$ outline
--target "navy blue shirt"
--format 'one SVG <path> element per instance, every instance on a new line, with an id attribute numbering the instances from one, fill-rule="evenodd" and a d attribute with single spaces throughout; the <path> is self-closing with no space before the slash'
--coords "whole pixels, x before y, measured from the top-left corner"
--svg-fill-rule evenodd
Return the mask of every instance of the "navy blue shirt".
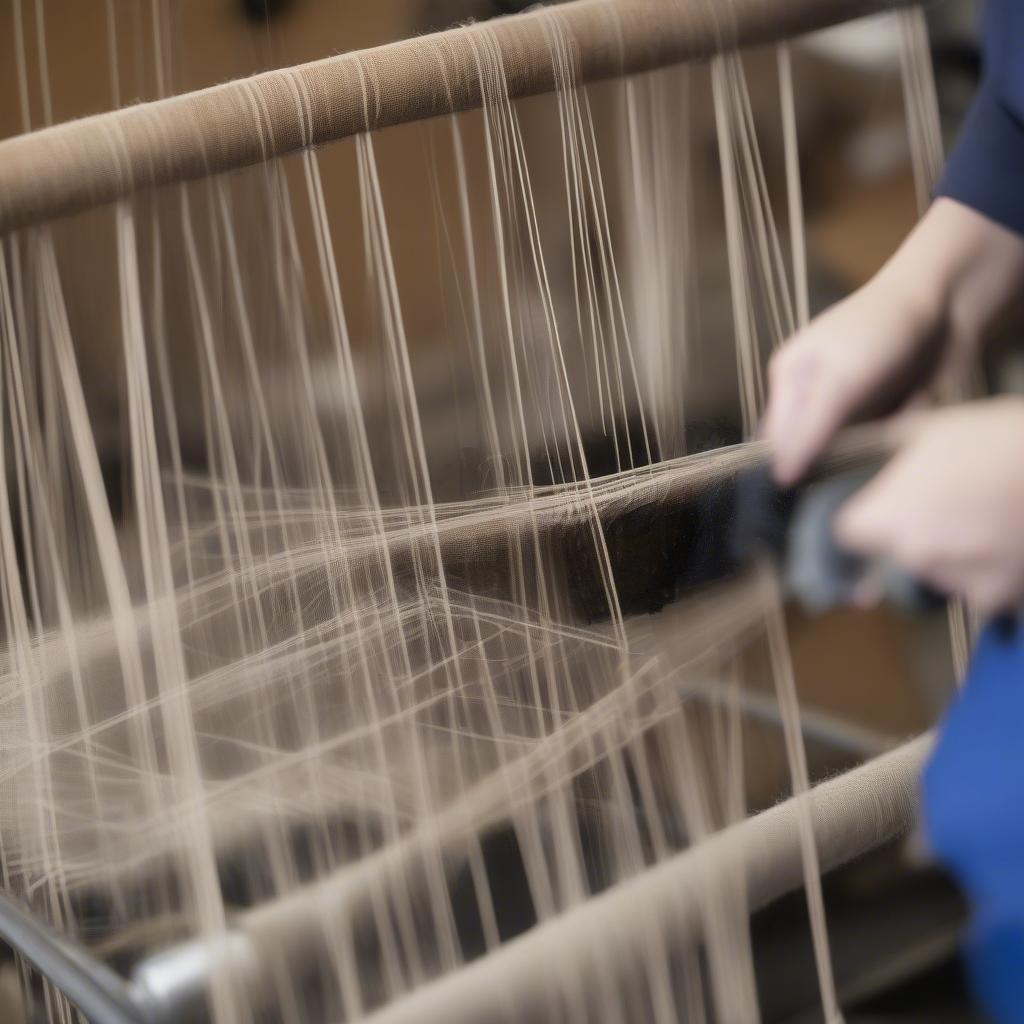
<path id="1" fill-rule="evenodd" d="M 1024 236 L 1024 0 L 988 0 L 985 13 L 983 82 L 948 161 L 937 190 L 937 195 L 953 198 Z"/>
<path id="2" fill-rule="evenodd" d="M 944 717 L 934 753 L 924 772 L 922 808 L 924 824 L 930 847 L 958 879 L 971 898 L 973 909 L 972 923 L 964 941 L 967 963 L 976 993 L 994 1020 L 1002 1024 L 1024 1024 L 1024 769 L 1020 726 L 1024 719 L 1024 626 L 1006 622 L 989 626 L 979 640 L 965 684 Z"/>

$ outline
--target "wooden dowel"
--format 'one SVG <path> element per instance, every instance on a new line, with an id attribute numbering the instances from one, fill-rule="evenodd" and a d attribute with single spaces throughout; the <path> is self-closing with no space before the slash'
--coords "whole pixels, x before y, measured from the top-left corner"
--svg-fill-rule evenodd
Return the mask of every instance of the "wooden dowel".
<path id="1" fill-rule="evenodd" d="M 927 735 L 718 833 L 698 845 L 509 942 L 496 951 L 388 1005 L 367 1019 L 374 1024 L 461 1024 L 500 1019 L 502 1008 L 514 1001 L 518 1020 L 543 1019 L 547 1001 L 565 976 L 582 980 L 602 970 L 625 977 L 644 953 L 653 934 L 663 937 L 672 948 L 699 940 L 708 892 L 718 887 L 745 884 L 751 913 L 798 887 L 803 879 L 797 825 L 800 803 L 809 802 L 822 871 L 831 870 L 909 832 L 916 817 L 918 777 L 933 740 Z"/>
<path id="2" fill-rule="evenodd" d="M 144 188 L 206 177 L 351 135 L 482 105 L 480 71 L 485 52 L 500 53 L 505 82 L 512 98 L 548 92 L 557 88 L 551 52 L 552 31 L 560 31 L 575 57 L 578 81 L 590 82 L 682 62 L 706 59 L 718 52 L 742 46 L 767 43 L 909 4 L 910 0 L 578 0 L 553 8 L 536 10 L 241 79 L 198 91 L 65 123 L 0 142 L 0 233 L 116 200 Z"/>
<path id="3" fill-rule="evenodd" d="M 392 1002 L 366 1018 L 373 1024 L 466 1024 L 500 1019 L 503 1009 L 514 1002 L 518 1019 L 544 1019 L 547 999 L 565 976 L 583 980 L 597 970 L 628 976 L 654 936 L 678 949 L 700 940 L 708 895 L 718 887 L 745 884 L 750 913 L 798 888 L 803 878 L 798 832 L 801 805 L 810 804 L 812 825 L 822 871 L 830 871 L 910 832 L 917 817 L 919 775 L 934 741 L 929 733 L 720 832 L 508 942 L 495 951 Z M 261 998 L 260 983 L 270 980 L 259 952 L 296 956 L 308 963 L 309 938 L 319 936 L 325 920 L 335 920 L 336 901 L 350 895 L 367 899 L 366 885 L 351 887 L 352 874 L 344 872 L 241 916 L 232 931 L 212 942 L 195 941 L 172 949 L 139 966 L 133 980 L 163 1016 L 154 1014 L 154 1020 L 178 1020 L 193 1001 L 200 1000 L 213 970 L 244 979 L 251 996 Z"/>

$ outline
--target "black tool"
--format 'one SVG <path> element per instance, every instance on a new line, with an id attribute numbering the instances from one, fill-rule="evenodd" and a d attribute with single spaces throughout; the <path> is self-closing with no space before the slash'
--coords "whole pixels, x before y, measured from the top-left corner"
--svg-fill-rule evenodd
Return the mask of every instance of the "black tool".
<path id="1" fill-rule="evenodd" d="M 866 580 L 870 579 L 879 595 L 894 606 L 907 611 L 926 611 L 944 606 L 947 597 L 888 562 L 876 563 L 842 549 L 835 540 L 832 524 L 840 508 L 876 473 L 878 465 L 824 477 L 784 490 L 774 483 L 769 466 L 758 466 L 740 473 L 736 480 L 736 505 L 731 557 L 736 568 L 767 552 L 779 561 L 786 591 L 808 612 L 819 613 L 850 602 Z"/>
<path id="2" fill-rule="evenodd" d="M 561 537 L 564 564 L 574 604 L 581 617 L 590 622 L 605 620 L 610 613 L 602 561 L 607 552 L 619 606 L 624 615 L 653 613 L 680 598 L 746 571 L 756 560 L 768 557 L 778 565 L 786 593 L 813 614 L 851 602 L 867 580 L 884 600 L 904 610 L 919 612 L 943 606 L 946 598 L 891 564 L 868 561 L 840 549 L 831 530 L 836 511 L 883 466 L 890 445 L 877 430 L 846 434 L 846 452 L 838 447 L 815 467 L 802 484 L 782 489 L 773 480 L 766 454 L 751 466 L 672 496 L 638 504 L 602 518 L 603 548 L 599 551 L 589 530 L 568 531 Z"/>

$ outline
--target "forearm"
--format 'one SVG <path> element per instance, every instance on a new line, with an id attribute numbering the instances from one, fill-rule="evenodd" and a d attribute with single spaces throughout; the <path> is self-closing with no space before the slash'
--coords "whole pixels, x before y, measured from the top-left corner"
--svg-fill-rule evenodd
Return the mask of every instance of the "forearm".
<path id="1" fill-rule="evenodd" d="M 942 197 L 936 201 L 879 274 L 879 282 L 891 287 L 903 303 L 918 310 L 921 317 L 930 319 L 958 349 L 973 350 L 994 320 L 1024 294 L 1024 238 L 953 199 Z"/>

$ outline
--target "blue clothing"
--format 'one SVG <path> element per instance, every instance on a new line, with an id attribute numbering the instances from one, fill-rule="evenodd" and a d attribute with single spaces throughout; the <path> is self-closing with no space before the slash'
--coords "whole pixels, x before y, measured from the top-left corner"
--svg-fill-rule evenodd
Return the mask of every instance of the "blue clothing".
<path id="1" fill-rule="evenodd" d="M 936 194 L 955 199 L 1020 234 L 1024 234 L 1024 0 L 987 0 L 984 36 L 984 76 L 982 85 L 965 121 L 960 137 L 949 157 Z"/>
<path id="2" fill-rule="evenodd" d="M 1024 627 L 1011 622 L 988 626 L 979 641 L 965 685 L 945 716 L 936 749 L 922 779 L 924 824 L 931 847 L 958 880 L 972 900 L 973 916 L 964 952 L 977 995 L 999 1024 L 1024 1024 Z"/>
<path id="3" fill-rule="evenodd" d="M 1024 625 L 989 626 L 978 644 L 963 690 L 945 717 L 936 750 L 923 778 L 924 825 L 933 850 L 958 879 L 972 902 L 973 914 L 964 952 L 974 990 L 990 1015 L 1001 1024 L 1024 1024 Z M 988 0 L 985 19 L 983 81 L 936 191 L 969 206 L 996 222 L 1024 236 L 1024 0 Z"/>

